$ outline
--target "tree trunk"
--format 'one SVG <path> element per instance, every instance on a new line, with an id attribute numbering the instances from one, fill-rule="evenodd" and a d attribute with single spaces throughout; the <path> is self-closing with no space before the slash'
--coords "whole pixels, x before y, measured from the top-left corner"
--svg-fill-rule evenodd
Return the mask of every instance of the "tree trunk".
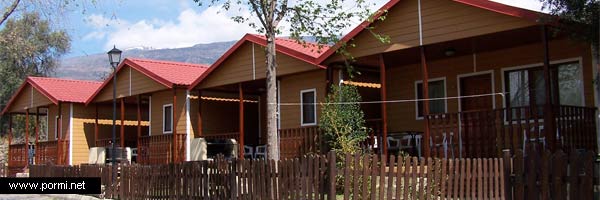
<path id="1" fill-rule="evenodd" d="M 267 36 L 266 61 L 267 68 L 266 73 L 267 99 L 267 126 L 268 158 L 272 160 L 279 160 L 279 141 L 278 137 L 277 116 L 277 89 L 276 70 L 277 66 L 276 59 L 275 33 L 276 32 L 267 31 L 266 38 Z"/>
<path id="2" fill-rule="evenodd" d="M 592 62 L 595 66 L 592 67 L 596 67 L 596 74 L 594 74 L 594 91 L 595 89 L 597 95 L 595 101 L 595 105 L 596 107 L 600 105 L 600 36 L 598 44 L 592 45 Z M 596 114 L 596 133 L 597 137 L 596 140 L 597 144 L 597 149 L 600 149 L 600 116 Z"/>

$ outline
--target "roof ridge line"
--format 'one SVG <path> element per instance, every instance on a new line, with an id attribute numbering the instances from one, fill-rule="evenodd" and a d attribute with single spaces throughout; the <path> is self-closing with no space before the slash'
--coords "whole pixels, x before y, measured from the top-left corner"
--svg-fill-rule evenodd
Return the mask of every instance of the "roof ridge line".
<path id="1" fill-rule="evenodd" d="M 35 76 L 31 76 L 27 78 L 29 78 L 34 80 L 37 79 L 51 79 L 57 81 L 74 82 L 85 82 L 97 84 L 101 84 L 103 82 L 99 81 L 89 80 L 71 79 L 55 77 L 43 77 Z"/>
<path id="2" fill-rule="evenodd" d="M 169 64 L 181 66 L 185 66 L 203 68 L 208 68 L 209 66 L 210 65 L 202 64 L 190 63 L 174 61 L 158 60 L 153 59 L 135 58 L 127 58 L 134 61 L 138 61 L 155 63 L 164 64 Z"/>

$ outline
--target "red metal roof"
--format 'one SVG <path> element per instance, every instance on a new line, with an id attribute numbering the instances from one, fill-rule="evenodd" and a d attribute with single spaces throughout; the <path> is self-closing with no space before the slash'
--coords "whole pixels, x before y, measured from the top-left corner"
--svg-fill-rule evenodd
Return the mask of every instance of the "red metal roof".
<path id="1" fill-rule="evenodd" d="M 542 13 L 534 11 L 516 7 L 511 6 L 500 3 L 487 0 L 450 0 L 452 1 L 480 8 L 507 15 L 511 16 L 518 17 L 537 22 L 540 16 L 547 15 Z M 325 52 L 318 58 L 318 63 L 320 64 L 335 52 L 339 48 L 341 44 L 346 43 L 355 37 L 373 22 L 368 21 L 364 21 L 355 28 L 341 39 L 339 43 L 334 46 L 330 48 Z M 395 6 L 395 5 L 402 0 L 391 0 L 381 7 L 372 18 L 377 19 L 388 10 Z"/>
<path id="2" fill-rule="evenodd" d="M 276 38 L 276 51 L 316 66 L 317 67 L 325 69 L 327 66 L 320 65 L 317 61 L 324 53 L 330 49 L 330 46 L 324 45 L 319 46 L 318 44 L 309 42 L 299 43 L 296 40 L 283 38 Z M 237 42 L 214 63 L 211 66 L 206 73 L 203 74 L 190 85 L 190 89 L 195 87 L 207 76 L 216 68 L 238 49 L 240 46 L 246 42 L 251 42 L 266 47 L 267 42 L 266 37 L 262 35 L 252 34 L 247 34 Z"/>
<path id="3" fill-rule="evenodd" d="M 194 82 L 198 77 L 205 73 L 208 69 L 207 65 L 178 62 L 169 61 L 134 58 L 126 58 L 119 66 L 116 70 L 117 71 L 112 73 L 110 77 L 105 80 L 100 88 L 94 92 L 94 94 L 87 99 L 86 104 L 89 104 L 102 89 L 112 82 L 112 77 L 127 65 L 159 83 L 164 85 L 168 88 L 172 88 L 179 85 L 182 86 L 188 86 Z"/>
<path id="4" fill-rule="evenodd" d="M 101 86 L 102 82 L 92 81 L 77 80 L 43 77 L 28 77 L 25 81 L 11 98 L 2 112 L 3 115 L 12 104 L 16 97 L 20 94 L 28 83 L 55 104 L 62 102 L 85 103 L 88 98 Z"/>
<path id="5" fill-rule="evenodd" d="M 123 63 L 124 65 L 128 65 L 135 69 L 137 69 L 141 72 L 162 83 L 166 85 L 170 88 L 174 85 L 181 85 L 188 86 L 193 83 L 196 79 L 208 69 L 208 65 L 195 64 L 178 62 L 166 61 L 154 60 L 135 58 L 127 58 Z"/>

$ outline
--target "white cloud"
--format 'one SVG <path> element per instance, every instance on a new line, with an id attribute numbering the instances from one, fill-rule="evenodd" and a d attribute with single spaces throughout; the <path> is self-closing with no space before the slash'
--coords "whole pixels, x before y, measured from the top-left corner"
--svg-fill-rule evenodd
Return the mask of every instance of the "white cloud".
<path id="1" fill-rule="evenodd" d="M 183 10 L 175 20 L 165 20 L 156 18 L 142 20 L 135 22 L 130 22 L 123 20 L 109 19 L 100 15 L 92 15 L 88 17 L 89 25 L 93 27 L 95 31 L 88 33 L 83 39 L 106 39 L 105 49 L 110 47 L 114 44 L 124 49 L 135 47 L 170 48 L 188 47 L 200 43 L 208 43 L 212 42 L 236 40 L 240 38 L 247 32 L 255 32 L 247 25 L 233 22 L 227 12 L 220 12 L 219 7 L 209 7 L 201 12 L 197 12 L 191 8 Z"/>
<path id="2" fill-rule="evenodd" d="M 541 11 L 542 5 L 542 3 L 538 0 L 491 0 L 497 2 L 504 4 L 513 6 L 527 9 L 537 11 Z"/>

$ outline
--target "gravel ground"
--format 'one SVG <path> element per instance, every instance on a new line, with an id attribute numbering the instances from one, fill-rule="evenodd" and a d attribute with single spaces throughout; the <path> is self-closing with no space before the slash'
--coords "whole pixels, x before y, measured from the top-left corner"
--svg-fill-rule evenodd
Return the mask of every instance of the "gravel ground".
<path id="1" fill-rule="evenodd" d="M 68 200 L 94 200 L 99 199 L 91 196 L 80 195 L 66 194 L 65 194 L 0 194 L 0 200 L 10 200 L 14 199 L 25 200 L 33 199 L 38 200 L 59 200 L 63 199 Z"/>

